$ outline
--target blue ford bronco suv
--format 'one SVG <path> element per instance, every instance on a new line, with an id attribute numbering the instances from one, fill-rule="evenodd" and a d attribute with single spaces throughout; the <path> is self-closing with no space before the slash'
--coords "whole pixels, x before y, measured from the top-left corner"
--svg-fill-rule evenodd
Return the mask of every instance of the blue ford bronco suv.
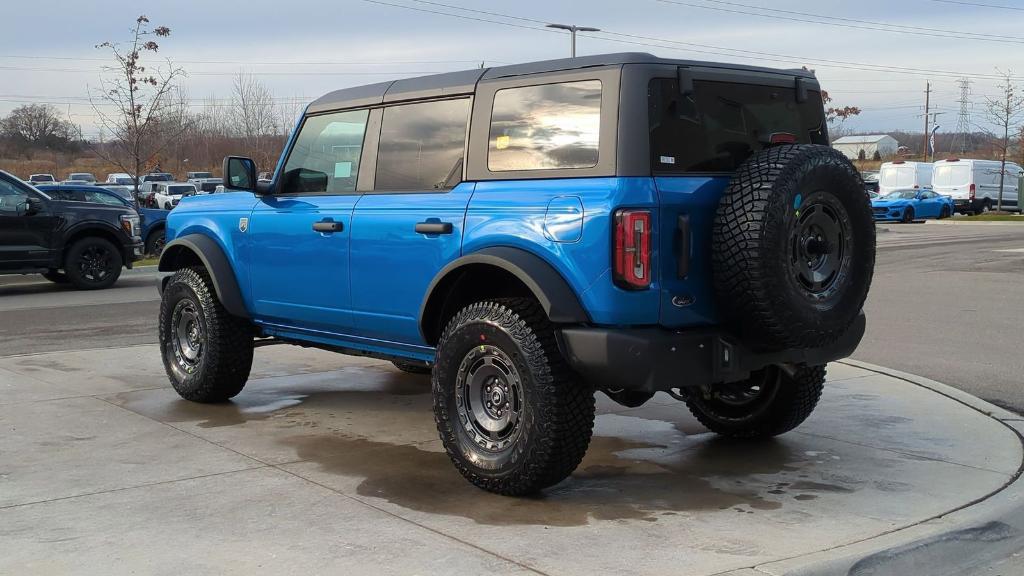
<path id="1" fill-rule="evenodd" d="M 170 215 L 159 270 L 174 273 L 162 279 L 159 338 L 163 361 L 172 384 L 183 399 L 221 403 L 243 391 L 257 345 L 282 342 L 386 359 L 405 372 L 431 374 L 435 421 L 444 445 L 455 467 L 474 485 L 503 495 L 527 494 L 564 480 L 582 460 L 592 434 L 596 390 L 627 406 L 639 406 L 661 390 L 680 400 L 713 432 L 740 438 L 768 437 L 794 429 L 811 413 L 821 394 L 827 362 L 849 355 L 864 335 L 864 304 L 875 264 L 875 226 L 859 174 L 845 157 L 830 148 L 819 85 L 812 72 L 663 59 L 629 52 L 434 75 L 334 91 L 308 105 L 269 182 L 259 182 L 254 161 L 236 156 L 224 159 L 225 194 L 188 197 Z"/>

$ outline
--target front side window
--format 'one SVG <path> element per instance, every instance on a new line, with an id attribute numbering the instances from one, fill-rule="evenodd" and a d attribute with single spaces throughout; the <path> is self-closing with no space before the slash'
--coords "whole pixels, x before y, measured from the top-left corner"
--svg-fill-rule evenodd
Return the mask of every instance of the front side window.
<path id="1" fill-rule="evenodd" d="M 17 214 L 23 209 L 27 199 L 27 194 L 24 190 L 12 183 L 0 177 L 0 212 L 8 215 Z"/>
<path id="2" fill-rule="evenodd" d="M 488 157 L 488 169 L 493 172 L 524 170 L 536 170 L 590 168 L 598 164 L 601 109 L 602 85 L 600 80 L 581 81 L 503 89 L 495 93 L 489 134 Z"/>
<path id="3" fill-rule="evenodd" d="M 383 114 L 374 189 L 384 191 L 408 191 L 448 189 L 457 184 L 461 179 L 467 124 L 470 107 L 470 99 L 436 101 L 394 106 L 385 109 Z"/>
<path id="4" fill-rule="evenodd" d="M 284 168 L 281 189 L 281 193 L 322 193 L 339 194 L 353 192 L 355 188 L 369 110 L 357 110 L 307 117 L 301 128 Z"/>

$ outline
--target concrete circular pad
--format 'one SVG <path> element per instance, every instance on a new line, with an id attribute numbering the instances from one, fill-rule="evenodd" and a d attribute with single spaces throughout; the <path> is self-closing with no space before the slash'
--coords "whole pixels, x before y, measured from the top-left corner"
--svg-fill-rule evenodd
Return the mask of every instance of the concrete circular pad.
<path id="1" fill-rule="evenodd" d="M 937 383 L 854 362 L 832 363 L 825 393 L 816 413 L 798 430 L 769 442 L 731 442 L 707 433 L 676 400 L 662 394 L 643 407 L 628 410 L 599 395 L 595 435 L 586 459 L 570 479 L 534 498 L 514 499 L 490 495 L 469 485 L 455 471 L 439 443 L 430 410 L 429 378 L 401 374 L 386 363 L 282 346 L 258 350 L 252 381 L 233 403 L 201 406 L 180 400 L 167 385 L 155 346 L 0 358 L 0 423 L 0 550 L 0 573 L 74 572 L 104 574 L 174 570 L 191 574 L 311 573 L 438 574 L 452 573 L 639 574 L 959 574 L 1022 548 L 1021 489 L 1016 483 L 1022 463 L 1021 418 Z"/>

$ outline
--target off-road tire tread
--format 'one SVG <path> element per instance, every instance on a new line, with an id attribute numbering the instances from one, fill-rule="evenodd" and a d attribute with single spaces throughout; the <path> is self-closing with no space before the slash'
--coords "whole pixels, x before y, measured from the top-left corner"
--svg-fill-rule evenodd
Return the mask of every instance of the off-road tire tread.
<path id="1" fill-rule="evenodd" d="M 173 274 L 164 290 L 165 295 L 174 284 L 185 284 L 194 292 L 205 320 L 207 333 L 203 358 L 203 370 L 188 377 L 195 379 L 188 388 L 179 384 L 170 369 L 167 347 L 171 344 L 165 340 L 165 323 L 170 321 L 175 303 L 162 298 L 160 308 L 159 329 L 161 353 L 167 374 L 173 386 L 182 398 L 201 403 L 216 403 L 226 401 L 240 393 L 244 387 L 250 374 L 254 349 L 254 332 L 252 326 L 247 320 L 229 314 L 221 304 L 215 293 L 212 282 L 205 268 L 199 266 L 180 269 Z"/>
<path id="2" fill-rule="evenodd" d="M 554 329 L 543 310 L 536 301 L 528 298 L 503 298 L 471 304 L 456 314 L 448 323 L 442 334 L 437 350 L 439 355 L 444 353 L 446 340 L 454 331 L 471 322 L 482 321 L 497 324 L 516 341 L 524 353 L 524 360 L 529 367 L 536 397 L 543 399 L 531 408 L 539 434 L 532 438 L 528 453 L 517 470 L 499 477 L 484 476 L 464 464 L 457 449 L 458 437 L 448 417 L 447 398 L 435 369 L 432 381 L 435 421 L 442 441 L 451 460 L 462 475 L 473 484 L 487 491 L 510 496 L 527 495 L 557 483 L 568 477 L 579 464 L 586 452 L 592 435 L 595 413 L 595 390 L 575 374 L 562 357 L 556 342 Z"/>
<path id="3" fill-rule="evenodd" d="M 729 184 L 719 203 L 712 231 L 712 262 L 714 287 L 723 313 L 748 343 L 757 347 L 774 349 L 820 347 L 834 343 L 845 330 L 826 333 L 812 323 L 800 322 L 790 308 L 783 282 L 783 275 L 777 272 L 775 246 L 780 245 L 775 236 L 783 226 L 769 222 L 785 197 L 775 189 L 775 184 L 822 165 L 843 166 L 855 182 L 861 182 L 859 173 L 844 155 L 824 146 L 814 145 L 782 145 L 765 149 L 757 153 L 741 166 Z M 871 222 L 870 271 L 874 266 L 874 249 L 873 216 L 869 202 L 865 199 L 859 216 Z M 859 298 L 858 313 L 866 298 L 871 272 Z"/>
<path id="4" fill-rule="evenodd" d="M 756 439 L 773 437 L 790 431 L 801 425 L 817 406 L 823 390 L 826 374 L 826 366 L 800 366 L 791 378 L 783 374 L 784 383 L 773 403 L 760 419 L 744 423 L 722 421 L 710 413 L 696 390 L 686 403 L 691 413 L 704 427 L 722 436 L 739 439 Z"/>

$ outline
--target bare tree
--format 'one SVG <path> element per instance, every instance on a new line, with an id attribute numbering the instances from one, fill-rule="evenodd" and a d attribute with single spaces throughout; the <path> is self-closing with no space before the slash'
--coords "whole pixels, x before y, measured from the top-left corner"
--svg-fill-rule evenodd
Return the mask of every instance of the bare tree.
<path id="1" fill-rule="evenodd" d="M 106 41 L 95 47 L 109 51 L 116 63 L 104 67 L 105 74 L 100 78 L 100 87 L 90 94 L 90 101 L 102 128 L 112 136 L 106 147 L 97 148 L 97 154 L 126 172 L 139 176 L 172 140 L 170 132 L 175 129 L 172 118 L 180 111 L 173 98 L 177 80 L 185 75 L 185 71 L 166 60 L 164 66 L 148 70 L 142 61 L 145 54 L 158 52 L 159 46 L 153 37 L 168 37 L 171 32 L 168 27 L 162 26 L 151 28 L 147 17 L 143 15 L 137 18 L 126 42 Z"/>
<path id="2" fill-rule="evenodd" d="M 266 148 L 267 138 L 278 133 L 279 120 L 274 99 L 269 89 L 252 75 L 241 72 L 234 78 L 231 111 L 231 118 L 244 142 L 246 148 L 254 152 L 257 165 L 266 165 L 269 160 Z"/>
<path id="3" fill-rule="evenodd" d="M 821 92 L 822 101 L 825 108 L 826 120 L 828 124 L 830 136 L 833 138 L 840 136 L 847 135 L 848 131 L 843 127 L 846 120 L 861 113 L 861 109 L 854 106 L 848 106 L 838 107 L 832 105 L 833 100 L 827 91 L 823 90 Z"/>
<path id="4" fill-rule="evenodd" d="M 73 124 L 61 118 L 61 113 L 55 106 L 43 104 L 28 104 L 16 108 L 7 116 L 0 121 L 0 136 L 10 139 L 23 146 L 26 151 L 31 147 L 54 148 L 66 147 L 72 141 L 77 129 Z"/>
<path id="5" fill-rule="evenodd" d="M 998 86 L 999 92 L 998 97 L 986 97 L 985 117 L 989 124 L 999 127 L 992 133 L 996 139 L 996 150 L 1001 160 L 1000 183 L 997 205 L 997 210 L 1002 211 L 1003 192 L 1007 174 L 1006 167 L 1008 152 L 1011 145 L 1011 132 L 1019 128 L 1024 122 L 1024 96 L 1020 93 L 1015 80 L 1011 71 L 998 71 L 1003 78 Z"/>

